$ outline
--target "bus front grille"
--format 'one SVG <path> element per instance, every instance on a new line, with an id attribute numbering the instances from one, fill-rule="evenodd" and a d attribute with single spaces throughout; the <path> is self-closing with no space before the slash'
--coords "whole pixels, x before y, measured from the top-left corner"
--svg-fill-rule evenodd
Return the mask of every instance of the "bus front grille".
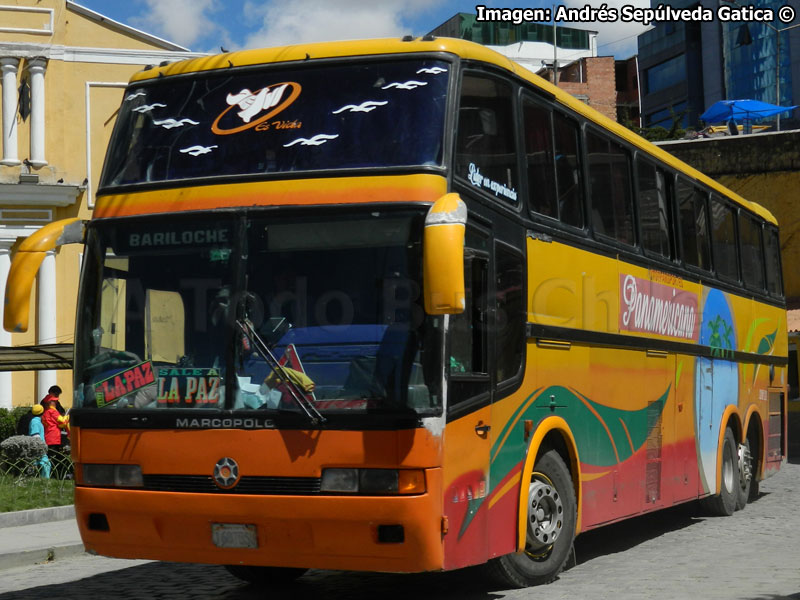
<path id="1" fill-rule="evenodd" d="M 143 475 L 144 490 L 186 493 L 221 493 L 259 495 L 303 495 L 320 494 L 320 479 L 311 477 L 275 477 L 243 476 L 235 486 L 229 489 L 222 489 L 215 484 L 213 477 L 200 475 Z"/>

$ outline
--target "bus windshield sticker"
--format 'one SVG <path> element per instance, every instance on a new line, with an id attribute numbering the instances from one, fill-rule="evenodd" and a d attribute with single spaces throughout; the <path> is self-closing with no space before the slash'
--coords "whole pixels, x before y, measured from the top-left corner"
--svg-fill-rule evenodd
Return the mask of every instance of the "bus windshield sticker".
<path id="1" fill-rule="evenodd" d="M 414 80 L 410 80 L 402 83 L 394 82 L 381 87 L 381 89 L 388 89 L 393 88 L 403 90 L 413 90 L 417 88 L 417 87 L 426 86 L 428 82 L 422 82 Z"/>
<path id="2" fill-rule="evenodd" d="M 228 135 L 241 132 L 252 128 L 256 128 L 266 121 L 282 112 L 295 101 L 301 92 L 302 86 L 296 82 L 289 81 L 267 85 L 260 89 L 251 92 L 249 88 L 244 88 L 237 92 L 228 94 L 225 100 L 228 105 L 216 118 L 211 127 L 212 132 L 218 135 Z M 238 122 L 226 115 L 235 108 L 240 109 L 235 113 L 244 124 L 233 125 Z"/>
<path id="3" fill-rule="evenodd" d="M 212 405 L 218 404 L 220 400 L 220 385 L 221 381 L 219 369 L 213 368 L 194 368 L 156 367 L 158 387 L 157 403 L 160 407 L 165 405 L 186 407 Z"/>
<path id="4" fill-rule="evenodd" d="M 125 101 L 131 101 L 138 97 L 143 96 L 147 97 L 145 92 L 140 90 L 141 91 L 135 92 L 137 93 L 129 94 L 125 99 Z"/>
<path id="5" fill-rule="evenodd" d="M 187 153 L 194 157 L 209 153 L 214 149 L 218 148 L 218 145 L 203 146 L 195 145 L 190 147 L 179 149 L 180 152 L 185 154 Z"/>
<path id="6" fill-rule="evenodd" d="M 516 202 L 517 200 L 517 193 L 514 188 L 509 188 L 505 185 L 492 180 L 480 173 L 480 169 L 474 163 L 470 163 L 467 178 L 473 185 L 494 194 L 497 197 L 501 197 Z"/>
<path id="7" fill-rule="evenodd" d="M 156 108 L 166 108 L 168 105 L 156 102 L 152 104 L 145 104 L 132 109 L 133 112 L 145 113 L 150 112 Z"/>
<path id="8" fill-rule="evenodd" d="M 350 112 L 363 112 L 365 113 L 370 112 L 376 108 L 388 104 L 388 101 L 381 101 L 367 100 L 358 105 L 348 104 L 332 112 L 331 114 L 338 114 L 347 110 Z"/>
<path id="9" fill-rule="evenodd" d="M 155 383 L 152 362 L 146 361 L 109 377 L 94 384 L 95 397 L 98 408 L 102 408 L 117 401 L 122 397 L 133 392 Z"/>
<path id="10" fill-rule="evenodd" d="M 436 75 L 447 72 L 447 69 L 439 67 L 432 67 L 428 68 L 422 68 L 416 71 L 417 75 L 422 73 L 427 74 L 431 74 Z"/>
<path id="11" fill-rule="evenodd" d="M 338 134 L 331 135 L 327 134 L 318 134 L 310 138 L 306 138 L 300 137 L 282 146 L 285 147 L 289 147 L 299 143 L 304 146 L 318 146 L 325 143 L 330 140 L 338 138 Z"/>
<path id="12" fill-rule="evenodd" d="M 166 129 L 171 129 L 177 127 L 182 127 L 187 124 L 194 125 L 199 125 L 200 123 L 191 119 L 187 118 L 183 118 L 179 120 L 172 118 L 168 118 L 160 120 L 153 120 L 152 123 L 157 126 L 160 126 Z"/>
<path id="13" fill-rule="evenodd" d="M 697 294 L 686 290 L 644 279 L 628 274 L 620 273 L 620 291 L 619 330 L 643 332 L 669 337 L 697 341 L 699 337 L 698 302 Z"/>

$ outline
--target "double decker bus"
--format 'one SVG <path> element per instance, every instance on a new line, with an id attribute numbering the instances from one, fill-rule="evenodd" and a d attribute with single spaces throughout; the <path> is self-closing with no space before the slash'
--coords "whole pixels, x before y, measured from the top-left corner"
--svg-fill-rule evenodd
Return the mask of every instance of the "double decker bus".
<path id="1" fill-rule="evenodd" d="M 786 452 L 787 339 L 777 223 L 766 209 L 749 202 L 509 60 L 479 45 L 460 40 L 407 38 L 249 50 L 149 68 L 135 75 L 125 93 L 109 147 L 91 222 L 55 222 L 29 238 L 13 258 L 4 326 L 24 330 L 33 275 L 43 253 L 71 240 L 85 243 L 76 329 L 72 421 L 76 516 L 86 549 L 107 556 L 221 564 L 245 580 L 267 582 L 295 578 L 309 568 L 399 572 L 435 571 L 484 564 L 488 574 L 513 587 L 547 583 L 564 568 L 578 533 L 694 499 L 719 515 L 729 515 L 758 493 L 758 482 L 778 470 Z"/>

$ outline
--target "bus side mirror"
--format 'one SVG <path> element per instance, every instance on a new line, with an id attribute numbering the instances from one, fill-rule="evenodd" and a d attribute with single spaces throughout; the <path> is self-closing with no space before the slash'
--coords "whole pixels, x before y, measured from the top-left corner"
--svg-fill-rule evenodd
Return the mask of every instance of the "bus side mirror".
<path id="1" fill-rule="evenodd" d="M 10 332 L 24 332 L 28 330 L 30 296 L 34 280 L 47 252 L 68 243 L 82 243 L 84 239 L 85 223 L 77 217 L 54 222 L 44 226 L 22 242 L 12 262 L 6 284 L 4 303 L 4 328 Z"/>
<path id="2" fill-rule="evenodd" d="M 464 245 L 467 209 L 465 204 L 456 193 L 448 193 L 437 200 L 430 209 L 426 217 L 423 242 L 423 279 L 425 311 L 429 314 L 461 314 L 465 308 Z"/>

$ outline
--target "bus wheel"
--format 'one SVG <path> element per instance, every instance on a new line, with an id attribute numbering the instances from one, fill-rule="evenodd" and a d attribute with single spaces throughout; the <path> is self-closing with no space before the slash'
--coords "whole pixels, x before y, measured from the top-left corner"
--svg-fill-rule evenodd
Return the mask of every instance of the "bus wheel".
<path id="1" fill-rule="evenodd" d="M 740 510 L 744 508 L 751 497 L 751 487 L 753 484 L 754 461 L 750 451 L 750 445 L 749 440 L 745 439 L 745 443 L 738 446 L 738 484 L 736 498 L 736 510 Z"/>
<path id="2" fill-rule="evenodd" d="M 298 568 L 264 567 L 244 565 L 226 565 L 225 567 L 228 572 L 240 579 L 250 583 L 259 584 L 272 584 L 287 583 L 293 581 L 303 575 L 308 569 Z"/>
<path id="3" fill-rule="evenodd" d="M 739 470 L 735 438 L 731 429 L 727 427 L 723 440 L 720 494 L 704 499 L 702 503 L 707 512 L 716 516 L 731 516 L 736 509 L 739 484 Z"/>
<path id="4" fill-rule="evenodd" d="M 538 460 L 529 486 L 526 545 L 524 552 L 509 554 L 492 560 L 486 565 L 493 577 L 502 583 L 522 588 L 552 582 L 562 570 L 572 553 L 576 521 L 576 498 L 570 473 L 559 454 L 551 449 Z"/>

